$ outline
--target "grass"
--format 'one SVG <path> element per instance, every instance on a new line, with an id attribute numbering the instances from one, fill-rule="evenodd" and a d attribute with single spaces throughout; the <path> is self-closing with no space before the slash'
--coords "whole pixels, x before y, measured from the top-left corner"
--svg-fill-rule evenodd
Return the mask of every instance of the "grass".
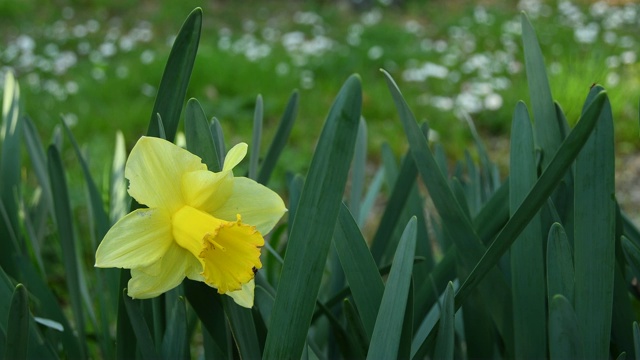
<path id="1" fill-rule="evenodd" d="M 363 83 L 363 116 L 368 120 L 370 149 L 378 150 L 383 142 L 389 142 L 396 155 L 406 150 L 400 126 L 379 69 L 384 68 L 396 78 L 418 120 L 427 120 L 450 156 L 459 158 L 472 140 L 461 112 L 468 112 L 484 136 L 501 137 L 508 133 L 514 104 L 521 99 L 528 101 L 515 5 L 489 4 L 481 8 L 468 1 L 419 3 L 408 1 L 404 8 L 377 7 L 360 13 L 343 4 L 295 3 L 284 7 L 278 2 L 213 3 L 204 5 L 205 25 L 188 95 L 199 99 L 207 115 L 221 120 L 229 145 L 241 141 L 249 142 L 255 97 L 262 93 L 265 105 L 265 136 L 269 139 L 293 89 L 300 89 L 299 123 L 293 128 L 290 149 L 283 154 L 291 170 L 304 172 L 328 109 L 340 85 L 352 72 L 360 73 Z M 68 114 L 74 133 L 87 148 L 94 172 L 102 172 L 112 152 L 116 130 L 123 130 L 129 146 L 145 131 L 156 90 L 170 47 L 170 36 L 176 32 L 184 17 L 198 2 L 172 2 L 159 6 L 152 2 L 119 1 L 111 2 L 96 1 L 88 5 L 71 1 L 60 12 L 37 5 L 35 1 L 1 3 L 5 17 L 0 25 L 5 51 L 0 54 L 8 66 L 15 68 L 22 85 L 26 110 L 46 138 L 51 135 L 61 113 Z M 554 98 L 562 105 L 571 124 L 577 120 L 583 99 L 592 83 L 602 83 L 609 91 L 616 119 L 618 151 L 628 152 L 636 149 L 636 103 L 627 97 L 640 89 L 638 73 L 640 67 L 634 52 L 636 22 L 624 22 L 606 35 L 602 24 L 617 11 L 623 14 L 624 7 L 607 8 L 599 13 L 585 4 L 570 7 L 567 3 L 545 2 L 528 10 L 536 26 L 546 60 Z M 34 40 L 35 64 L 26 66 L 18 55 L 7 62 L 9 49 L 23 34 Z M 580 26 L 569 20 L 582 16 L 581 24 L 599 24 L 600 30 L 594 42 L 577 43 L 574 34 Z M 76 53 L 76 63 L 58 74 L 40 63 L 53 62 L 65 51 Z M 82 36 L 81 28 L 90 29 L 90 19 L 96 20 L 99 28 Z M 125 51 L 122 46 L 124 39 L 135 39 L 132 47 Z M 283 46 L 287 35 L 294 45 Z M 113 54 L 109 54 L 108 43 L 114 43 Z M 268 46 L 268 56 L 259 55 Z M 147 39 L 138 35 L 148 30 Z M 615 37 L 608 44 L 604 37 Z"/>

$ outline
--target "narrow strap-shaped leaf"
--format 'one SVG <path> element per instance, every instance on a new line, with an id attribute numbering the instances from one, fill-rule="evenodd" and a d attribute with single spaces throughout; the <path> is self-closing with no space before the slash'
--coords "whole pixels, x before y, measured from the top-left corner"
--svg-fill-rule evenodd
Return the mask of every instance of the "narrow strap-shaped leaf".
<path id="1" fill-rule="evenodd" d="M 535 214 L 526 227 L 512 245 L 510 251 L 514 328 L 514 348 L 516 357 L 541 358 L 546 357 L 546 343 L 547 339 L 546 330 L 546 296 L 543 245 L 541 230 L 540 214 Z M 514 213 L 528 193 L 537 179 L 537 170 L 534 146 L 533 131 L 526 107 L 523 102 L 518 102 L 514 113 L 511 133 L 509 190 L 510 214 Z"/>
<path id="2" fill-rule="evenodd" d="M 364 227 L 367 219 L 372 212 L 371 211 L 380 192 L 384 181 L 384 168 L 380 167 L 376 172 L 373 178 L 370 183 L 364 198 L 360 206 L 360 216 L 357 220 L 357 222 L 360 227 Z"/>
<path id="3" fill-rule="evenodd" d="M 290 235 L 292 228 L 297 212 L 298 207 L 302 193 L 304 185 L 304 176 L 297 174 L 291 180 L 289 186 L 289 192 L 290 196 L 289 198 L 288 225 L 289 235 Z"/>
<path id="4" fill-rule="evenodd" d="M 348 286 L 346 286 L 340 290 L 333 296 L 328 300 L 322 304 L 327 307 L 332 307 L 338 304 L 351 294 L 351 288 Z M 388 275 L 391 268 L 391 264 L 389 264 L 379 268 L 379 273 L 381 277 Z M 322 315 L 323 315 L 322 311 L 319 309 L 314 312 L 312 320 L 313 323 L 317 319 Z M 414 265 L 423 262 L 424 258 L 416 256 L 414 259 Z M 443 289 L 444 287 L 447 285 L 443 285 Z M 443 282 L 446 283 L 446 281 Z M 317 302 L 320 303 L 320 301 Z"/>
<path id="5" fill-rule="evenodd" d="M 349 338 L 350 342 L 355 349 L 353 351 L 356 355 L 356 357 L 362 359 L 366 358 L 366 352 L 368 348 L 369 340 L 358 313 L 347 297 L 343 302 L 343 311 L 347 324 L 346 331 Z"/>
<path id="6" fill-rule="evenodd" d="M 550 304 L 555 295 L 560 294 L 564 296 L 570 304 L 574 304 L 574 269 L 572 251 L 563 227 L 558 223 L 554 223 L 549 231 L 547 249 L 547 286 L 548 300 Z"/>
<path id="7" fill-rule="evenodd" d="M 48 165 L 51 188 L 53 192 L 53 197 L 55 213 L 54 213 L 61 244 L 63 261 L 73 314 L 75 320 L 76 328 L 83 353 L 86 353 L 86 348 L 81 345 L 86 343 L 85 334 L 85 329 L 84 312 L 82 304 L 79 274 L 82 270 L 77 261 L 76 243 L 72 221 L 72 215 L 67 185 L 61 159 L 56 146 L 50 146 L 48 150 Z"/>
<path id="8" fill-rule="evenodd" d="M 542 53 L 533 28 L 527 16 L 523 13 L 521 16 L 522 36 L 524 51 L 525 65 L 533 113 L 536 142 L 543 152 L 542 162 L 543 168 L 547 166 L 559 147 L 562 139 L 549 84 Z"/>
<path id="9" fill-rule="evenodd" d="M 232 334 L 237 345 L 237 349 L 242 359 L 256 359 L 260 358 L 261 351 L 251 310 L 240 306 L 235 303 L 233 299 L 228 296 L 221 296 L 223 307 L 231 328 Z"/>
<path id="10" fill-rule="evenodd" d="M 63 127 L 67 136 L 70 139 L 79 162 L 81 166 L 88 190 L 89 200 L 91 207 L 91 213 L 93 217 L 95 225 L 95 239 L 102 239 L 109 229 L 110 225 L 108 215 L 104 209 L 103 203 L 100 191 L 98 189 L 92 177 L 87 163 L 74 136 L 68 127 L 65 121 L 61 121 Z M 93 244 L 94 245 L 97 249 L 97 244 Z M 52 188 L 57 191 L 58 189 Z"/>
<path id="11" fill-rule="evenodd" d="M 405 312 L 413 267 L 413 259 L 415 252 L 417 225 L 417 220 L 414 216 L 408 223 L 399 243 L 382 299 L 366 359 L 392 359 L 397 358 L 400 344 Z"/>
<path id="12" fill-rule="evenodd" d="M 190 353 L 187 329 L 187 319 L 185 303 L 184 299 L 180 297 L 174 304 L 165 331 L 162 342 L 162 354 L 165 359 L 190 359 Z"/>
<path id="13" fill-rule="evenodd" d="M 22 123 L 19 112 L 20 94 L 19 86 L 12 72 L 8 71 L 5 75 L 0 134 L 0 199 L 3 203 L 4 211 L 3 217 L 6 217 L 6 221 L 0 221 L 0 243 L 0 264 L 9 275 L 16 276 L 16 268 L 12 255 L 22 251 L 22 237 L 14 236 L 20 232 L 18 217 L 18 207 L 16 195 L 21 193 L 20 186 Z M 13 237 L 16 241 L 5 241 Z"/>
<path id="14" fill-rule="evenodd" d="M 627 263 L 633 270 L 636 274 L 640 274 L 640 247 L 636 246 L 636 244 L 632 243 L 626 236 L 622 236 L 621 241 L 622 248 L 624 252 Z"/>
<path id="15" fill-rule="evenodd" d="M 597 358 L 608 357 L 613 299 L 615 256 L 615 186 L 613 118 L 609 102 L 606 98 L 593 132 L 577 157 L 574 183 L 575 189 L 574 232 L 575 310 L 583 337 L 584 353 Z M 596 86 L 591 91 L 585 106 L 603 89 Z"/>
<path id="16" fill-rule="evenodd" d="M 333 336 L 335 340 L 335 344 L 329 344 L 330 347 L 335 345 L 341 354 L 347 358 L 355 358 L 360 356 L 359 351 L 350 342 L 350 336 L 346 332 L 342 324 L 329 308 L 327 308 L 323 303 L 318 303 L 318 307 L 324 314 L 328 320 Z M 312 341 L 309 337 L 308 342 Z"/>
<path id="17" fill-rule="evenodd" d="M 554 360 L 569 359 L 585 359 L 580 336 L 580 331 L 578 325 L 578 320 L 569 301 L 563 295 L 555 295 L 549 305 L 549 350 L 550 358 Z"/>
<path id="18" fill-rule="evenodd" d="M 128 212 L 129 202 L 129 196 L 127 192 L 127 181 L 124 176 L 125 165 L 127 157 L 124 136 L 121 131 L 116 131 L 116 137 L 114 155 L 111 169 L 109 207 L 109 218 L 110 224 L 113 224 Z"/>
<path id="19" fill-rule="evenodd" d="M 211 336 L 212 344 L 216 354 L 223 354 L 227 359 L 231 350 L 227 346 L 227 340 L 228 336 L 226 323 L 224 322 L 225 315 L 222 303 L 220 297 L 214 289 L 201 282 L 189 280 L 185 280 L 183 284 L 187 300 L 198 316 L 203 326 Z"/>
<path id="20" fill-rule="evenodd" d="M 41 273 L 45 273 L 45 269 L 42 251 L 42 246 L 48 230 L 46 225 L 53 211 L 53 201 L 48 176 L 48 172 L 44 150 L 38 131 L 34 124 L 28 116 L 23 116 L 24 128 L 24 138 L 30 161 L 38 183 L 42 193 L 36 205 L 32 207 L 32 210 L 27 212 L 24 217 L 24 227 L 27 234 L 26 238 L 30 247 L 29 252 L 33 254 L 37 266 Z M 0 208 L 0 222 L 5 222 L 4 218 L 9 221 L 5 211 Z M 6 241 L 11 241 L 18 245 L 18 239 L 11 238 Z M 4 227 L 0 224 L 0 228 Z"/>
<path id="21" fill-rule="evenodd" d="M 453 359 L 454 349 L 454 328 L 455 322 L 454 299 L 454 292 L 453 285 L 450 281 L 446 288 L 441 308 L 439 329 L 434 352 L 434 359 Z"/>
<path id="22" fill-rule="evenodd" d="M 256 104 L 254 114 L 254 119 L 253 124 L 251 150 L 250 155 L 248 177 L 254 180 L 258 179 L 257 178 L 258 173 L 258 167 L 260 152 L 261 142 L 262 138 L 263 116 L 263 103 L 262 96 L 258 95 L 256 100 Z"/>
<path id="23" fill-rule="evenodd" d="M 390 191 L 392 190 L 398 175 L 398 166 L 396 161 L 395 156 L 388 143 L 384 142 L 381 147 L 381 155 L 382 165 L 384 169 L 385 175 L 385 180 L 388 187 Z"/>
<path id="24" fill-rule="evenodd" d="M 34 172 L 38 181 L 38 184 L 41 188 L 48 207 L 52 207 L 52 196 L 48 176 L 46 161 L 46 156 L 44 152 L 44 148 L 37 129 L 32 120 L 27 116 L 23 117 L 24 125 L 24 129 L 23 127 L 25 143 Z"/>
<path id="25" fill-rule="evenodd" d="M 157 113 L 156 116 L 157 121 L 156 121 L 158 130 L 158 134 L 157 137 L 158 137 L 165 140 L 167 139 L 167 137 L 164 124 L 160 113 Z"/>
<path id="26" fill-rule="evenodd" d="M 173 142 L 177 131 L 179 120 L 196 55 L 199 43 L 202 19 L 202 9 L 197 8 L 192 11 L 183 24 L 174 42 L 165 67 L 152 112 L 147 134 L 149 136 L 159 137 L 160 131 L 156 114 L 160 115 L 167 140 Z"/>
<path id="27" fill-rule="evenodd" d="M 638 324 L 638 322 L 634 321 L 633 324 L 633 333 L 634 345 L 634 349 L 636 354 L 640 354 L 640 327 Z"/>
<path id="28" fill-rule="evenodd" d="M 509 219 L 509 181 L 507 177 L 505 181 L 486 202 L 473 220 L 473 225 L 478 235 L 484 244 L 488 245 L 490 242 L 506 223 Z"/>
<path id="29" fill-rule="evenodd" d="M 215 145 L 216 151 L 218 155 L 218 160 L 219 164 L 223 164 L 226 153 L 226 146 L 222 127 L 218 119 L 214 117 L 211 122 L 210 127 L 210 131 Z"/>
<path id="30" fill-rule="evenodd" d="M 463 187 L 458 178 L 454 177 L 451 181 L 451 186 L 452 192 L 462 211 L 465 216 L 469 219 L 471 219 L 471 212 L 469 208 L 469 201 L 468 201 Z"/>
<path id="31" fill-rule="evenodd" d="M 406 304 L 402 326 L 402 329 L 397 354 L 397 359 L 409 359 L 411 352 L 411 344 L 413 336 L 414 304 L 415 304 L 414 294 L 415 285 L 414 287 L 413 276 L 409 283 L 409 291 L 407 295 Z M 415 262 L 414 264 L 414 271 L 415 269 Z M 416 237 L 417 239 L 417 232 Z"/>
<path id="32" fill-rule="evenodd" d="M 151 333 L 140 308 L 140 301 L 132 299 L 127 295 L 125 290 L 122 295 L 128 316 L 137 339 L 137 345 L 138 345 L 143 359 L 158 359 L 159 357 L 156 351 Z"/>
<path id="33" fill-rule="evenodd" d="M 565 174 L 566 170 L 571 164 L 586 142 L 596 123 L 606 98 L 606 93 L 602 92 L 591 103 L 579 122 L 565 140 L 551 162 L 536 182 L 532 189 L 488 249 L 482 258 L 464 282 L 456 294 L 456 310 L 461 305 L 470 293 L 493 266 L 497 263 L 500 258 L 526 226 L 533 215 L 541 208 Z"/>
<path id="34" fill-rule="evenodd" d="M 15 288 L 11 300 L 11 305 L 9 311 L 9 316 L 7 324 L 6 346 L 4 354 L 4 359 L 26 359 L 27 355 L 29 335 L 29 319 L 28 296 L 26 289 L 22 284 L 18 284 Z"/>
<path id="35" fill-rule="evenodd" d="M 360 118 L 359 127 L 356 142 L 351 174 L 351 185 L 349 197 L 349 208 L 354 218 L 357 219 L 360 217 L 360 206 L 362 195 L 364 190 L 367 145 L 367 127 L 364 118 Z"/>
<path id="36" fill-rule="evenodd" d="M 263 358 L 272 359 L 287 357 L 297 358 L 301 356 L 319 289 L 322 274 L 338 214 L 351 160 L 361 112 L 362 97 L 360 80 L 356 75 L 348 79 L 338 95 L 329 113 L 317 146 L 304 186 L 292 228 L 269 327 Z"/>
<path id="37" fill-rule="evenodd" d="M 376 264 L 358 227 L 346 206 L 343 204 L 340 209 L 338 221 L 334 234 L 334 244 L 345 274 L 350 286 L 355 303 L 367 336 L 368 342 L 371 338 L 384 291 L 384 285 L 378 271 Z"/>
<path id="38" fill-rule="evenodd" d="M 415 182 L 417 173 L 417 169 L 414 161 L 411 156 L 405 156 L 402 162 L 401 167 L 389 198 L 378 227 L 371 244 L 371 252 L 376 262 L 380 264 L 388 244 L 388 241 L 391 237 Z"/>
<path id="39" fill-rule="evenodd" d="M 636 354 L 633 337 L 632 328 L 633 323 L 637 318 L 633 309 L 628 289 L 628 285 L 623 272 L 622 267 L 620 262 L 616 262 L 614 281 L 614 287 L 612 317 L 611 343 L 614 344 L 613 349 L 618 352 L 623 351 L 631 358 L 635 358 Z"/>
<path id="40" fill-rule="evenodd" d="M 53 294 L 49 286 L 43 280 L 40 273 L 37 272 L 28 258 L 21 256 L 16 257 L 21 281 L 29 291 L 30 295 L 39 302 L 32 303 L 35 312 L 41 316 L 61 324 L 62 328 L 60 338 L 62 342 L 65 353 L 69 354 L 69 358 L 81 358 L 82 351 L 78 339 L 61 308 L 58 300 Z M 4 272 L 0 270 L 0 278 L 4 278 Z"/>
<path id="41" fill-rule="evenodd" d="M 185 134 L 188 150 L 193 153 L 201 157 L 203 161 L 207 166 L 210 171 L 219 172 L 222 168 L 212 134 L 209 130 L 209 123 L 205 114 L 199 102 L 192 97 L 187 103 L 185 114 Z"/>
<path id="42" fill-rule="evenodd" d="M 389 74 L 383 70 L 388 86 L 397 108 L 406 135 L 409 141 L 411 153 L 423 181 L 427 187 L 432 200 L 442 220 L 443 228 L 447 236 L 456 242 L 457 247 L 465 250 L 458 253 L 462 264 L 460 276 L 464 277 L 485 253 L 485 248 L 473 227 L 470 220 L 461 209 L 428 146 L 427 140 L 418 127 L 415 118 L 395 83 Z M 488 310 L 500 334 L 503 338 L 508 351 L 512 350 L 513 343 L 512 339 L 511 298 L 507 283 L 502 274 L 497 268 L 489 269 L 489 280 L 486 282 L 492 285 L 480 288 L 482 295 L 485 299 Z"/>
<path id="43" fill-rule="evenodd" d="M 97 247 L 97 241 L 103 238 L 109 229 L 110 223 L 109 217 L 104 208 L 102 197 L 95 182 L 92 177 L 87 163 L 73 134 L 64 120 L 60 122 L 72 144 L 77 158 L 80 163 L 87 188 L 90 211 L 92 222 L 93 236 L 91 236 L 91 248 L 93 252 Z M 98 300 L 100 307 L 101 324 L 103 331 L 108 329 L 109 316 L 112 312 L 110 307 L 108 308 L 106 304 L 115 302 L 112 299 L 113 292 L 105 292 L 104 296 L 100 296 Z M 90 303 L 89 294 L 83 272 L 78 272 L 77 275 L 79 279 L 78 284 L 80 293 L 84 298 L 86 303 Z M 99 336 L 101 346 L 104 352 L 108 354 L 111 350 L 109 346 L 110 340 L 107 332 L 103 332 Z M 110 270 L 100 269 L 95 269 L 99 286 L 105 286 L 104 281 L 104 274 L 109 273 L 114 274 Z M 88 307 L 89 317 L 96 327 L 96 316 L 92 307 Z M 55 216 L 62 216 L 60 212 L 59 206 L 54 199 L 54 205 L 56 206 Z M 53 197 L 57 200 L 61 195 L 57 190 Z M 119 293 L 116 288 L 109 286 L 109 290 L 115 291 L 115 295 Z M 78 263 L 77 267 L 81 267 Z M 113 282 L 115 285 L 115 278 Z"/>
<path id="44" fill-rule="evenodd" d="M 137 342 L 138 341 L 132 325 L 125 301 L 126 293 L 123 297 L 119 297 L 117 318 L 116 339 L 116 358 L 133 358 L 136 356 Z M 119 285 L 118 289 L 126 289 L 128 282 L 131 277 L 129 269 L 121 269 L 120 274 Z M 136 203 L 132 202 L 132 206 Z"/>
<path id="45" fill-rule="evenodd" d="M 289 136 L 297 115 L 298 107 L 298 102 L 299 96 L 297 91 L 294 91 L 290 98 L 275 135 L 272 141 L 268 151 L 262 163 L 258 174 L 257 181 L 262 184 L 267 184 L 274 169 L 278 159 L 288 140 Z"/>

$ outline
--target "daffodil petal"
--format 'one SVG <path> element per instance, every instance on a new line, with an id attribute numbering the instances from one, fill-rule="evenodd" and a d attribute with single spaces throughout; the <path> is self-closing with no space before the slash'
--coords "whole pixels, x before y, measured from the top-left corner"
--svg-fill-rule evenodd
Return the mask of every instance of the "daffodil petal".
<path id="1" fill-rule="evenodd" d="M 198 260 L 190 253 L 178 245 L 174 242 L 167 251 L 165 255 L 160 261 L 159 272 L 154 276 L 149 275 L 145 269 L 139 269 L 135 268 L 131 270 L 132 277 L 129 281 L 128 286 L 128 295 L 134 298 L 142 299 L 155 297 L 174 288 L 180 284 L 188 273 L 195 271 L 201 271 L 201 266 Z"/>
<path id="2" fill-rule="evenodd" d="M 140 203 L 152 208 L 164 208 L 171 212 L 178 210 L 185 202 L 181 191 L 182 187 L 181 181 L 183 174 L 193 171 L 206 169 L 206 165 L 202 163 L 200 158 L 177 146 L 163 139 L 151 137 L 142 137 L 133 148 L 125 166 L 125 176 L 129 181 L 129 194 Z"/>
<path id="3" fill-rule="evenodd" d="M 240 290 L 224 293 L 229 296 L 239 305 L 246 308 L 251 308 L 254 302 L 254 298 L 255 280 L 253 279 L 247 283 L 243 284 Z"/>
<path id="4" fill-rule="evenodd" d="M 161 259 L 173 241 L 170 214 L 158 209 L 138 209 L 121 218 L 107 233 L 97 249 L 95 267 L 104 267 L 135 268 L 149 266 Z"/>
<path id="5" fill-rule="evenodd" d="M 225 157 L 223 168 L 223 171 L 227 170 L 231 170 L 243 160 L 246 155 L 248 146 L 246 143 L 239 143 L 228 151 Z"/>
<path id="6" fill-rule="evenodd" d="M 266 235 L 275 225 L 287 210 L 281 198 L 274 192 L 268 188 L 250 179 L 242 177 L 234 177 L 234 181 L 232 194 L 222 206 L 215 210 L 212 214 L 217 218 L 229 221 L 235 221 L 237 213 L 241 215 L 243 223 L 254 226 L 261 234 Z"/>
<path id="7" fill-rule="evenodd" d="M 205 212 L 211 213 L 224 204 L 232 194 L 233 186 L 233 175 L 231 171 L 224 171 L 216 173 L 206 170 L 200 170 L 187 173 L 182 176 L 182 192 L 187 205 Z"/>

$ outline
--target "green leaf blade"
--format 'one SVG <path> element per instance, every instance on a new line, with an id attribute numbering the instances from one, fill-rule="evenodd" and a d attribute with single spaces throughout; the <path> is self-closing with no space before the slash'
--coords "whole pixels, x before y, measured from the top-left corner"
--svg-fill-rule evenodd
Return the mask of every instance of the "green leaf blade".
<path id="1" fill-rule="evenodd" d="M 437 340 L 434 352 L 434 359 L 453 359 L 454 351 L 454 337 L 455 333 L 454 330 L 455 322 L 454 299 L 455 292 L 454 294 L 453 284 L 449 282 L 446 288 L 441 309 L 440 322 Z"/>
<path id="2" fill-rule="evenodd" d="M 277 130 L 266 155 L 260 166 L 257 178 L 257 182 L 266 185 L 268 182 L 274 169 L 278 159 L 284 148 L 287 142 L 297 115 L 299 95 L 297 91 L 294 91 L 290 98 Z"/>
<path id="3" fill-rule="evenodd" d="M 28 344 L 29 336 L 29 320 L 28 295 L 26 289 L 22 284 L 18 284 L 15 288 L 12 296 L 7 327 L 7 335 L 4 356 L 5 359 L 27 359 Z"/>
<path id="4" fill-rule="evenodd" d="M 608 357 L 613 300 L 615 256 L 615 184 L 613 119 L 609 102 L 606 98 L 594 130 L 576 160 L 574 229 L 575 303 L 575 310 L 584 338 L 585 354 L 599 358 Z M 591 100 L 601 90 L 594 86 L 590 95 Z M 588 99 L 585 106 L 590 105 Z"/>
<path id="5" fill-rule="evenodd" d="M 548 165 L 552 157 L 560 146 L 562 139 L 559 123 L 556 116 L 556 112 L 552 97 L 542 53 L 540 46 L 537 40 L 535 32 L 527 16 L 523 13 L 521 16 L 522 36 L 524 51 L 525 64 L 535 126 L 535 135 L 538 146 L 542 149 L 543 153 L 542 163 L 544 168 Z"/>
<path id="6" fill-rule="evenodd" d="M 415 253 L 417 226 L 417 220 L 414 216 L 407 225 L 399 243 L 380 306 L 369 349 L 367 359 L 392 359 L 398 357 L 405 312 L 413 268 L 413 260 Z"/>
<path id="7" fill-rule="evenodd" d="M 586 142 L 597 121 L 606 99 L 606 93 L 601 92 L 594 99 L 585 112 L 578 124 L 567 137 L 550 163 L 536 182 L 532 189 L 491 245 L 485 254 L 464 282 L 456 294 L 456 309 L 460 306 L 485 275 L 498 261 L 514 240 L 526 226 L 530 218 L 541 208 L 565 174 L 566 170 L 571 164 Z"/>
<path id="8" fill-rule="evenodd" d="M 523 356 L 535 358 L 544 358 L 546 354 L 546 298 L 544 261 L 540 214 L 536 213 L 522 232 L 512 245 L 510 254 L 513 304 L 515 357 Z M 529 192 L 537 178 L 536 162 L 534 146 L 533 131 L 526 107 L 523 102 L 519 102 L 514 113 L 511 135 L 510 172 L 509 182 L 510 198 L 510 213 L 514 213 Z"/>
<path id="9" fill-rule="evenodd" d="M 76 240 L 74 235 L 72 214 L 67 185 L 61 158 L 56 147 L 51 145 L 48 150 L 48 165 L 51 188 L 53 192 L 54 212 L 62 250 L 63 263 L 66 274 L 67 285 L 69 292 L 70 299 L 82 352 L 86 354 L 86 349 L 82 344 L 86 344 L 84 312 L 82 305 L 81 290 L 81 284 L 79 274 L 82 270 L 77 260 Z"/>
<path id="10" fill-rule="evenodd" d="M 552 300 L 549 306 L 549 353 L 551 359 L 583 359 L 584 355 L 578 325 L 578 320 L 569 301 L 563 295 L 555 295 Z"/>
<path id="11" fill-rule="evenodd" d="M 0 264 L 10 276 L 16 276 L 16 269 L 12 255 L 21 251 L 20 239 L 16 234 L 20 232 L 18 216 L 18 206 L 15 195 L 20 194 L 21 145 L 22 133 L 22 123 L 20 115 L 20 91 L 19 86 L 12 72 L 8 72 L 5 76 L 2 112 L 2 122 L 0 132 L 1 151 L 0 156 L 0 200 L 4 209 L 3 217 L 7 221 L 0 221 L 0 238 L 4 240 L 0 242 Z M 5 241 L 13 238 L 15 241 Z"/>
<path id="12" fill-rule="evenodd" d="M 188 150 L 194 154 L 200 156 L 210 171 L 217 172 L 222 169 L 222 164 L 220 163 L 213 137 L 209 129 L 210 125 L 200 104 L 197 100 L 192 98 L 187 102 L 187 106 L 185 112 L 185 134 Z"/>
<path id="13" fill-rule="evenodd" d="M 160 137 L 160 127 L 158 123 L 158 115 L 159 113 L 167 140 L 173 142 L 177 130 L 181 112 L 199 44 L 202 20 L 202 9 L 196 8 L 189 15 L 182 26 L 173 44 L 159 87 L 147 132 L 148 136 Z"/>
<path id="14" fill-rule="evenodd" d="M 373 333 L 378 312 L 384 291 L 384 285 L 378 271 L 376 264 L 358 227 L 344 203 L 340 209 L 339 219 L 334 236 L 334 244 L 341 262 L 346 277 L 350 285 L 352 294 L 369 341 Z"/>
<path id="15" fill-rule="evenodd" d="M 362 96 L 360 80 L 357 76 L 352 76 L 346 82 L 337 97 L 325 123 L 302 193 L 293 224 L 271 318 L 263 358 L 272 359 L 287 357 L 299 358 L 302 354 L 306 337 L 319 289 L 320 282 L 344 190 L 361 112 Z"/>

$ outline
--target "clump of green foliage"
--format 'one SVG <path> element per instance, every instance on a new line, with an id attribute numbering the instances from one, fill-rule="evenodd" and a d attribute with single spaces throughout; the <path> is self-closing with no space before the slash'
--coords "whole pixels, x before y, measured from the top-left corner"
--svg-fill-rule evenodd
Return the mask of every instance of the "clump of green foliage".
<path id="1" fill-rule="evenodd" d="M 6 358 L 133 358 L 187 358 L 198 356 L 228 358 L 490 358 L 497 357 L 565 358 L 634 356 L 640 346 L 636 308 L 640 295 L 631 285 L 640 273 L 640 232 L 617 207 L 614 184 L 614 122 L 607 92 L 596 84 L 587 93 L 579 122 L 571 129 L 560 106 L 553 101 L 540 46 L 528 18 L 522 14 L 521 25 L 531 113 L 523 102 L 516 103 L 511 126 L 510 175 L 503 181 L 477 133 L 473 133 L 480 163 L 468 155 L 451 170 L 440 144 L 430 149 L 428 124 L 419 125 L 390 73 L 381 72 L 410 148 L 398 162 L 388 146 L 381 148 L 382 164 L 370 179 L 367 175 L 367 126 L 363 117 L 363 92 L 359 76 L 349 76 L 330 108 L 306 175 L 287 177 L 289 219 L 274 230 L 262 255 L 263 268 L 257 272 L 254 308 L 244 309 L 204 284 L 187 280 L 179 287 L 151 300 L 135 300 L 122 293 L 131 274 L 126 270 L 91 268 L 97 244 L 112 224 L 131 208 L 123 172 L 126 157 L 123 140 L 118 141 L 108 185 L 102 191 L 88 168 L 87 159 L 64 121 L 45 151 L 34 123 L 22 111 L 19 87 L 11 73 L 6 77 L 3 96 L 0 171 L 0 350 Z M 200 38 L 203 11 L 198 8 L 190 14 L 176 38 L 161 80 L 146 134 L 179 142 L 178 129 Z M 261 150 L 264 111 L 260 96 L 255 109 L 248 176 L 268 187 L 295 125 L 299 94 L 294 92 L 264 155 Z M 198 100 L 191 99 L 186 104 L 184 142 L 190 152 L 220 165 L 227 146 L 219 120 L 208 120 Z M 74 214 L 62 159 L 63 135 L 71 144 L 86 184 L 88 214 Z M 386 184 L 386 204 L 379 210 L 374 210 Z M 64 281 L 51 278 L 51 269 L 64 273 Z M 24 174 L 33 174 L 36 184 L 23 184 Z M 372 236 L 365 237 L 363 229 L 371 229 Z"/>

